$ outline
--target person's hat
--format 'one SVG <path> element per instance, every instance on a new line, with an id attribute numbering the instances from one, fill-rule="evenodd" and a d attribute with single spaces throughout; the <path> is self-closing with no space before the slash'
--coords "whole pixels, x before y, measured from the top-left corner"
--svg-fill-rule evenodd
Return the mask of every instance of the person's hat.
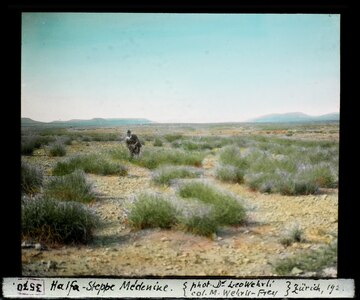
<path id="1" fill-rule="evenodd" d="M 131 133 L 130 129 L 129 131 L 128 129 L 127 133 Z"/>

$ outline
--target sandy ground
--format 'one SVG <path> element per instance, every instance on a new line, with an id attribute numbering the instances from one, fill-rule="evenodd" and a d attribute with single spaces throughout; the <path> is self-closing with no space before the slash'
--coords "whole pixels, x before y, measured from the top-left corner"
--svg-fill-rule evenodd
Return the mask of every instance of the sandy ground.
<path id="1" fill-rule="evenodd" d="M 95 230 L 94 240 L 89 245 L 50 247 L 46 250 L 22 249 L 23 275 L 44 276 L 113 275 L 117 276 L 172 275 L 183 275 L 270 276 L 275 275 L 272 265 L 275 260 L 287 257 L 307 249 L 316 249 L 337 239 L 338 213 L 338 193 L 336 189 L 323 190 L 320 195 L 298 196 L 284 196 L 276 194 L 263 194 L 249 190 L 246 186 L 237 184 L 224 184 L 214 178 L 213 169 L 216 164 L 216 156 L 210 154 L 203 162 L 205 179 L 233 193 L 240 198 L 247 210 L 248 219 L 243 226 L 222 228 L 217 236 L 211 239 L 173 230 L 150 229 L 134 232 L 127 223 L 127 215 L 132 201 L 137 193 L 148 190 L 169 193 L 173 192 L 170 188 L 156 187 L 151 182 L 151 171 L 129 164 L 129 173 L 126 177 L 86 174 L 98 195 L 97 200 L 90 204 L 101 218 L 103 225 Z M 94 153 L 117 147 L 117 142 L 78 142 L 68 147 L 68 156 L 80 153 Z M 23 159 L 42 167 L 46 174 L 50 174 L 51 167 L 61 158 L 49 158 L 42 148 L 35 152 L 34 157 L 24 157 Z M 295 243 L 288 247 L 283 246 L 280 241 L 288 229 L 297 225 L 304 230 L 305 242 Z M 313 274 L 301 274 L 306 277 Z"/>

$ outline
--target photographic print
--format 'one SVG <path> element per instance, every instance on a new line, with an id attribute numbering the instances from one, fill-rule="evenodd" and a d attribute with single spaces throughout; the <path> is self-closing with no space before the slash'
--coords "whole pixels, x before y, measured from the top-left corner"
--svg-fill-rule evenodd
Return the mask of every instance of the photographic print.
<path id="1" fill-rule="evenodd" d="M 21 251 L 23 276 L 150 276 L 320 277 L 327 278 L 337 277 L 340 78 L 340 14 L 106 13 L 47 13 L 23 12 L 22 16 L 21 59 Z"/>

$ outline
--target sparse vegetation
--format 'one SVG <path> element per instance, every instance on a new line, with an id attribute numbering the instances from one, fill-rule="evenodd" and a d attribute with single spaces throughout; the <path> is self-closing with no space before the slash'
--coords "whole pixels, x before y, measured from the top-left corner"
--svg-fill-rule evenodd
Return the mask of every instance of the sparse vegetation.
<path id="1" fill-rule="evenodd" d="M 22 193 L 29 194 L 33 194 L 39 192 L 42 186 L 43 182 L 43 174 L 41 170 L 38 167 L 32 166 L 27 163 L 23 161 L 21 163 L 21 189 Z"/>
<path id="2" fill-rule="evenodd" d="M 74 202 L 63 202 L 50 199 L 37 198 L 33 200 L 25 199 L 22 204 L 22 235 L 24 239 L 28 238 L 47 243 L 62 243 L 66 244 L 87 243 L 92 237 L 92 233 L 94 229 L 99 223 L 98 218 L 88 209 L 82 204 Z"/>
<path id="3" fill-rule="evenodd" d="M 65 145 L 71 145 L 73 140 L 74 139 L 70 136 L 60 136 L 57 140 L 57 142 L 61 143 Z"/>
<path id="4" fill-rule="evenodd" d="M 21 183 L 22 197 L 23 244 L 22 259 L 24 263 L 23 271 L 25 276 L 69 274 L 74 268 L 71 264 L 84 263 L 76 258 L 83 252 L 90 256 L 81 272 L 105 274 L 121 273 L 130 275 L 138 272 L 136 257 L 143 255 L 145 249 L 152 253 L 164 248 L 154 261 L 144 256 L 144 269 L 147 274 L 165 275 L 172 272 L 176 275 L 187 273 L 232 276 L 262 275 L 293 276 L 331 276 L 336 266 L 336 244 L 319 248 L 320 244 L 335 240 L 337 227 L 337 191 L 327 188 L 338 188 L 338 155 L 337 130 L 331 135 L 328 127 L 315 124 L 304 126 L 293 124 L 278 125 L 274 124 L 153 124 L 129 128 L 147 145 L 142 146 L 140 155 L 131 159 L 123 138 L 128 128 L 79 128 L 22 130 L 22 155 L 25 142 L 34 139 L 28 152 L 34 157 L 22 157 Z M 68 244 L 87 243 L 91 238 L 94 227 L 97 231 L 94 241 L 86 247 L 74 247 L 65 251 L 66 264 L 63 257 L 53 257 L 53 247 L 37 256 L 33 249 L 36 242 Z M 127 245 L 124 253 L 116 252 L 129 263 L 116 266 L 106 263 L 100 271 L 96 257 L 106 257 L 124 241 Z M 67 157 L 49 157 L 49 148 L 60 142 L 67 151 Z M 172 230 L 146 230 L 146 239 L 134 240 L 134 233 L 131 229 L 159 228 Z M 278 257 L 271 270 L 259 265 Z M 84 173 L 123 176 L 129 172 L 125 178 L 90 176 Z M 246 221 L 245 204 L 249 211 L 249 222 L 245 228 L 237 227 Z M 103 201 L 96 201 L 95 189 L 107 196 Z M 107 223 L 100 229 L 96 213 Z M 157 268 L 158 260 L 163 261 L 165 267 Z M 86 178 L 95 178 L 93 188 Z M 49 269 L 49 260 L 58 266 Z M 247 195 L 249 199 L 241 202 L 241 195 Z M 277 193 L 277 195 L 259 195 L 259 193 Z M 206 266 L 206 258 L 214 264 Z M 187 247 L 175 248 L 181 243 Z M 306 197 L 291 196 L 314 194 Z M 200 251 L 207 251 L 205 258 Z M 142 193 L 133 198 L 136 191 Z M 290 224 L 301 224 L 301 228 Z M 205 238 L 216 239 L 209 242 Z M 26 162 L 28 169 L 23 171 Z M 314 203 L 314 209 L 308 209 Z M 335 130 L 339 125 L 332 125 Z"/>
<path id="5" fill-rule="evenodd" d="M 72 173 L 64 176 L 55 177 L 51 179 L 45 187 L 45 195 L 49 198 L 66 201 L 74 201 L 83 202 L 87 203 L 95 199 L 95 195 L 93 191 L 90 183 L 88 183 L 82 170 L 76 170 Z"/>
<path id="6" fill-rule="evenodd" d="M 59 142 L 55 142 L 49 146 L 49 155 L 54 157 L 55 156 L 65 156 L 66 154 L 66 150 L 65 145 Z"/>
<path id="7" fill-rule="evenodd" d="M 181 186 L 179 190 L 179 194 L 181 197 L 190 199 L 194 198 L 199 200 L 213 207 L 213 213 L 215 224 L 220 225 L 232 225 L 241 224 L 245 219 L 245 210 L 236 198 L 217 189 L 201 182 L 191 182 L 185 184 Z"/>
<path id="8" fill-rule="evenodd" d="M 178 140 L 182 138 L 184 136 L 181 134 L 168 134 L 164 136 L 165 140 L 169 142 L 170 143 L 175 142 L 173 141 Z"/>
<path id="9" fill-rule="evenodd" d="M 172 180 L 178 178 L 194 178 L 198 177 L 202 174 L 201 170 L 194 168 L 183 166 L 165 166 L 158 169 L 153 173 L 152 180 L 157 184 L 166 185 L 170 185 L 171 181 Z"/>
<path id="10" fill-rule="evenodd" d="M 219 155 L 219 160 L 221 164 L 216 173 L 218 179 L 225 181 L 235 181 L 238 175 L 240 182 L 244 179 L 244 182 L 252 189 L 270 193 L 280 193 L 286 195 L 292 195 L 313 194 L 323 187 L 337 187 L 338 154 L 337 145 L 326 142 L 318 143 L 302 141 L 294 141 L 282 139 L 259 137 L 254 137 L 253 143 L 247 142 L 252 145 L 244 150 L 234 145 L 223 148 Z"/>
<path id="11" fill-rule="evenodd" d="M 296 242 L 303 242 L 304 240 L 303 234 L 304 234 L 303 230 L 297 225 L 293 227 L 292 227 L 283 238 L 280 239 L 280 243 L 286 247 Z"/>
<path id="12" fill-rule="evenodd" d="M 177 220 L 177 212 L 173 204 L 160 195 L 152 194 L 147 194 L 143 193 L 138 196 L 130 213 L 128 217 L 129 222 L 131 226 L 138 229 L 149 228 L 169 228 L 176 224 Z"/>
<path id="13" fill-rule="evenodd" d="M 159 138 L 155 138 L 153 145 L 156 147 L 162 147 L 163 145 L 163 143 L 161 139 Z"/>
<path id="14" fill-rule="evenodd" d="M 51 141 L 54 139 L 50 137 L 39 136 L 41 135 L 35 135 L 30 133 L 21 137 L 21 154 L 24 155 L 32 155 L 35 149 L 39 149 L 41 146 L 46 145 Z"/>
<path id="15" fill-rule="evenodd" d="M 316 272 L 316 276 L 320 276 L 322 270 L 328 267 L 332 267 L 336 268 L 337 262 L 337 243 L 332 243 L 331 245 L 325 246 L 317 250 L 312 250 L 304 252 L 288 258 L 277 261 L 274 266 L 277 274 L 282 276 L 291 275 L 291 272 L 295 267 L 304 272 Z"/>
<path id="16" fill-rule="evenodd" d="M 239 168 L 235 166 L 229 165 L 221 165 L 216 168 L 215 172 L 216 178 L 217 178 L 222 181 L 226 182 L 241 183 L 244 181 L 244 171 Z"/>
<path id="17" fill-rule="evenodd" d="M 69 174 L 73 172 L 78 169 L 82 170 L 86 173 L 90 173 L 104 175 L 118 175 L 123 176 L 127 174 L 127 168 L 120 164 L 116 163 L 112 163 L 98 155 L 85 155 L 73 157 L 67 160 L 68 161 L 58 162 L 53 169 L 53 175 L 64 175 Z"/>
<path id="18" fill-rule="evenodd" d="M 218 228 L 218 224 L 216 220 L 212 214 L 202 214 L 196 211 L 189 216 L 183 218 L 182 221 L 181 226 L 184 230 L 185 231 L 190 232 L 194 234 L 203 236 L 210 237 L 217 232 Z"/>
<path id="19" fill-rule="evenodd" d="M 199 167 L 202 165 L 202 161 L 206 153 L 200 152 L 186 152 L 181 150 L 167 149 L 161 149 L 155 150 L 149 149 L 145 149 L 139 158 L 134 160 L 133 163 L 137 164 L 150 169 L 154 169 L 161 165 L 171 164 L 176 165 L 189 165 Z"/>
<path id="20" fill-rule="evenodd" d="M 116 149 L 111 149 L 109 152 L 110 156 L 114 159 L 128 161 L 130 158 L 129 150 L 124 146 L 122 145 L 120 145 L 115 148 Z"/>

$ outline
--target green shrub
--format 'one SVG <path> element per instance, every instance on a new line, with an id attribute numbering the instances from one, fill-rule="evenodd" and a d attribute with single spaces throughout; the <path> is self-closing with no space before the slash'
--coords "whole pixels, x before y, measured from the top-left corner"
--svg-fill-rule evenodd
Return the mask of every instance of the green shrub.
<path id="1" fill-rule="evenodd" d="M 216 219 L 213 215 L 209 214 L 210 215 L 204 215 L 193 213 L 192 215 L 188 217 L 183 219 L 182 222 L 181 226 L 185 231 L 190 232 L 194 234 L 203 236 L 210 237 L 215 233 L 217 232 L 218 228 L 218 224 Z"/>
<path id="2" fill-rule="evenodd" d="M 22 141 L 21 146 L 21 154 L 24 155 L 30 156 L 33 155 L 34 149 L 35 151 L 35 144 L 30 141 Z"/>
<path id="3" fill-rule="evenodd" d="M 332 245 L 325 246 L 317 250 L 312 250 L 301 253 L 285 259 L 279 260 L 275 263 L 274 267 L 277 274 L 282 276 L 291 275 L 291 272 L 295 267 L 305 272 L 317 272 L 316 276 L 321 276 L 322 270 L 328 267 L 336 267 L 337 263 L 337 247 L 336 243 L 330 244 Z"/>
<path id="4" fill-rule="evenodd" d="M 181 150 L 167 149 L 146 149 L 139 158 L 132 162 L 139 165 L 150 169 L 154 169 L 161 165 L 169 164 L 178 165 L 190 165 L 200 167 L 205 154 L 201 152 L 186 152 Z"/>
<path id="5" fill-rule="evenodd" d="M 80 243 L 85 243 L 92 238 L 92 233 L 98 224 L 98 218 L 88 209 L 80 203 L 72 202 L 62 202 L 50 199 L 45 199 L 40 198 L 33 200 L 25 200 L 22 204 L 22 234 L 24 238 L 29 238 L 44 242 L 55 243 L 63 243 L 67 244 Z"/>
<path id="6" fill-rule="evenodd" d="M 177 212 L 175 207 L 168 201 L 160 195 L 152 194 L 140 194 L 137 198 L 132 208 L 128 217 L 129 222 L 131 226 L 138 229 L 149 228 L 154 228 L 158 227 L 163 228 L 169 228 L 176 224 L 177 220 Z"/>
<path id="7" fill-rule="evenodd" d="M 180 134 L 168 134 L 164 136 L 165 140 L 169 142 L 170 143 L 175 142 L 173 141 L 178 140 L 182 138 L 183 136 Z"/>
<path id="8" fill-rule="evenodd" d="M 244 171 L 237 167 L 230 165 L 222 165 L 218 167 L 217 167 L 215 171 L 215 174 L 216 178 L 220 180 L 225 182 L 242 183 L 244 180 Z"/>
<path id="9" fill-rule="evenodd" d="M 241 224 L 245 219 L 245 210 L 238 200 L 230 195 L 224 193 L 220 191 L 215 188 L 203 183 L 199 182 L 191 182 L 185 184 L 180 187 L 179 191 L 179 195 L 184 198 L 194 198 L 199 200 L 204 203 L 211 205 L 213 208 L 214 219 L 218 225 L 232 225 Z"/>
<path id="10" fill-rule="evenodd" d="M 66 149 L 63 143 L 56 142 L 49 146 L 49 152 L 50 156 L 65 156 L 66 154 Z"/>
<path id="11" fill-rule="evenodd" d="M 71 145 L 73 140 L 74 139 L 70 136 L 62 136 L 58 138 L 57 141 L 58 142 L 65 145 Z"/>
<path id="12" fill-rule="evenodd" d="M 120 145 L 121 146 L 116 147 L 116 149 L 111 149 L 109 152 L 110 155 L 113 159 L 124 160 L 128 161 L 130 158 L 130 154 L 128 149 L 124 146 Z"/>
<path id="13" fill-rule="evenodd" d="M 243 157 L 242 156 L 239 148 L 235 146 L 231 145 L 223 148 L 220 153 L 219 158 L 220 163 L 224 164 L 225 165 L 231 165 L 236 167 L 240 170 L 246 170 L 249 166 L 248 160 Z"/>
<path id="14" fill-rule="evenodd" d="M 21 154 L 24 155 L 32 155 L 34 150 L 39 149 L 42 145 L 46 145 L 51 141 L 55 139 L 51 137 L 46 137 L 38 135 L 34 135 L 30 134 L 28 135 L 22 136 L 21 141 Z"/>
<path id="15" fill-rule="evenodd" d="M 155 138 L 153 146 L 154 145 L 156 147 L 162 147 L 163 145 L 163 143 L 161 139 L 159 138 Z"/>
<path id="16" fill-rule="evenodd" d="M 284 237 L 280 239 L 280 243 L 285 246 L 287 247 L 296 242 L 303 242 L 304 240 L 303 234 L 304 234 L 303 230 L 297 225 L 297 226 L 292 227 L 289 231 Z"/>
<path id="17" fill-rule="evenodd" d="M 233 145 L 227 146 L 222 149 L 219 155 L 219 160 L 221 165 L 217 171 L 217 176 L 220 180 L 229 181 L 235 181 L 235 170 L 240 173 L 240 178 L 243 176 L 245 184 L 254 190 L 271 193 L 280 193 L 286 195 L 291 195 L 314 194 L 322 187 L 335 188 L 338 184 L 338 155 L 337 144 L 308 141 L 296 141 L 274 138 L 254 137 L 251 143 L 248 140 L 249 147 L 243 151 Z"/>
<path id="18" fill-rule="evenodd" d="M 40 191 L 41 186 L 42 188 L 43 180 L 43 175 L 42 171 L 38 168 L 34 166 L 32 166 L 27 163 L 22 161 L 21 164 L 21 191 L 26 194 L 33 194 Z"/>
<path id="19" fill-rule="evenodd" d="M 95 199 L 95 195 L 92 189 L 91 184 L 87 182 L 84 174 L 82 170 L 77 170 L 72 173 L 64 176 L 56 177 L 52 178 L 45 187 L 44 192 L 47 197 L 60 200 L 67 201 L 89 202 Z"/>
<path id="20" fill-rule="evenodd" d="M 85 155 L 83 156 L 78 156 L 71 158 L 66 161 L 57 163 L 52 171 L 53 175 L 64 175 L 69 174 L 78 169 L 82 170 L 86 173 L 90 173 L 104 175 L 118 175 L 123 176 L 127 174 L 127 168 L 121 164 L 117 164 L 111 163 L 105 159 L 97 155 Z"/>
<path id="21" fill-rule="evenodd" d="M 172 180 L 178 178 L 194 178 L 199 177 L 202 173 L 201 171 L 195 168 L 193 168 L 182 166 L 164 166 L 153 173 L 152 179 L 155 183 L 163 185 L 170 185 L 171 181 Z"/>
<path id="22" fill-rule="evenodd" d="M 93 141 L 114 141 L 118 140 L 118 134 L 114 133 L 96 132 L 91 132 L 87 134 L 89 134 L 89 138 Z"/>
<path id="23" fill-rule="evenodd" d="M 307 173 L 309 174 L 304 175 L 317 185 L 320 187 L 329 188 L 336 188 L 338 184 L 337 175 L 335 175 L 330 166 L 325 165 L 317 164 Z"/>

